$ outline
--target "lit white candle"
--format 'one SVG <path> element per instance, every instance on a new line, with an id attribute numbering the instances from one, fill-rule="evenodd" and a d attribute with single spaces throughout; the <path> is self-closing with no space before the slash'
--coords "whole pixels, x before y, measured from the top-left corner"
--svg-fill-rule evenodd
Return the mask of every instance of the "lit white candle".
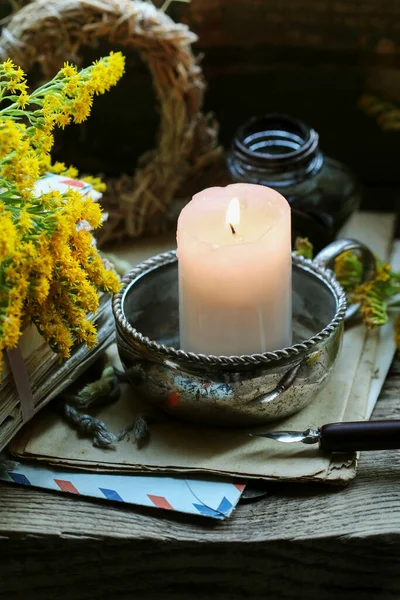
<path id="1" fill-rule="evenodd" d="M 226 187 L 209 188 L 195 195 L 179 216 L 177 233 L 180 295 L 180 341 L 182 349 L 198 353 L 220 355 L 237 355 L 259 353 L 285 348 L 291 344 L 292 303 L 291 298 L 291 221 L 289 204 L 279 193 L 263 186 L 248 184 L 233 184 Z"/>

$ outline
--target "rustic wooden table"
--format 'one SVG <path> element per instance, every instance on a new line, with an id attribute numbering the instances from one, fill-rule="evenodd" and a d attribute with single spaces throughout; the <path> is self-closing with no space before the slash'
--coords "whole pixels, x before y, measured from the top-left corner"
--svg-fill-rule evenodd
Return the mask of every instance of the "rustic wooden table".
<path id="1" fill-rule="evenodd" d="M 232 518 L 222 523 L 141 509 L 134 509 L 6 484 L 0 485 L 0 598 L 27 599 L 67 598 L 176 599 L 196 598 L 233 600 L 241 598 L 317 599 L 354 600 L 355 593 L 364 600 L 400 599 L 400 451 L 363 453 L 356 481 L 344 489 L 304 485 L 269 486 L 270 494 L 256 502 L 240 505 Z M 389 418 L 400 417 L 400 360 L 396 358 L 372 418 Z"/>

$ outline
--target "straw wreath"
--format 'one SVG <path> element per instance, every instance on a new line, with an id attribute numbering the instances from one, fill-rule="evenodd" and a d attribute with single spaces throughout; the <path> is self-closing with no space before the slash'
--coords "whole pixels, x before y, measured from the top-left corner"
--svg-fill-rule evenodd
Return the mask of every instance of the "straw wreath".
<path id="1" fill-rule="evenodd" d="M 127 235 L 134 237 L 163 230 L 171 219 L 171 206 L 179 188 L 220 160 L 221 152 L 217 144 L 217 124 L 202 113 L 204 82 L 203 73 L 189 46 L 198 38 L 184 25 L 173 22 L 166 14 L 149 2 L 138 0 L 35 0 L 17 12 L 3 29 L 0 41 L 0 59 L 11 58 L 27 72 L 38 64 L 45 77 L 53 76 L 65 60 L 79 63 L 80 46 L 92 46 L 102 39 L 123 47 L 126 53 L 129 48 L 136 49 L 147 64 L 152 76 L 154 88 L 160 107 L 160 122 L 156 146 L 140 158 L 135 172 L 113 180 L 106 180 L 108 189 L 103 198 L 103 207 L 110 217 L 103 227 L 99 243 L 117 240 Z"/>

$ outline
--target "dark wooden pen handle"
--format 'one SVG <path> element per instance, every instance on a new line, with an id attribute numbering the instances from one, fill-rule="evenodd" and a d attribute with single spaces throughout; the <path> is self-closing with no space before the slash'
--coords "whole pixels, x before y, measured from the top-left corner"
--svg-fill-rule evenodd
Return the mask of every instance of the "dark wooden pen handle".
<path id="1" fill-rule="evenodd" d="M 327 424 L 321 427 L 320 432 L 320 446 L 322 450 L 329 453 L 336 452 L 361 451 L 395 449 L 400 448 L 400 420 L 388 420 L 386 421 L 347 422 Z"/>

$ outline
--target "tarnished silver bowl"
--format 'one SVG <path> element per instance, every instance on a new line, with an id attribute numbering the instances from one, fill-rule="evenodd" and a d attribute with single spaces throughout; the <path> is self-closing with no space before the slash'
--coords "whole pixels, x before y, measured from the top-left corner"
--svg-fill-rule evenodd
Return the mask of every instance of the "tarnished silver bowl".
<path id="1" fill-rule="evenodd" d="M 185 420 L 217 424 L 242 426 L 262 423 L 284 417 L 300 410 L 311 401 L 326 383 L 333 370 L 341 345 L 345 318 L 353 316 L 356 308 L 352 306 L 346 313 L 346 296 L 329 267 L 337 256 L 348 249 L 355 249 L 362 253 L 366 277 L 375 268 L 374 258 L 369 249 L 354 240 L 340 240 L 327 247 L 312 261 L 293 255 L 293 346 L 272 352 L 240 356 L 217 356 L 188 353 L 179 349 L 178 273 L 175 251 L 158 255 L 140 264 L 124 277 L 122 289 L 113 299 L 113 305 L 119 354 L 125 370 L 136 390 L 155 406 Z"/>

